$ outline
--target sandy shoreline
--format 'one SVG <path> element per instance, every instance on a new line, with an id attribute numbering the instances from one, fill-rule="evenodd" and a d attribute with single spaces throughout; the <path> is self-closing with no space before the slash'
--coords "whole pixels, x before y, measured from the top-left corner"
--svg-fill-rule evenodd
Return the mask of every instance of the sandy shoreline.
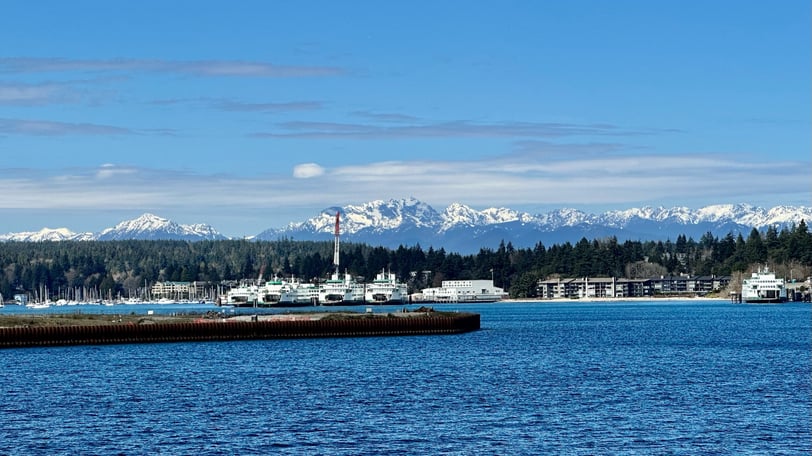
<path id="1" fill-rule="evenodd" d="M 499 302 L 508 303 L 528 303 L 532 302 L 539 303 L 590 302 L 588 303 L 599 302 L 668 302 L 681 301 L 702 302 L 725 301 L 729 301 L 729 298 L 721 297 L 696 297 L 692 296 L 678 297 L 618 297 L 614 298 L 610 297 L 586 297 L 574 299 L 572 298 L 536 298 L 514 299 L 505 299 Z"/>

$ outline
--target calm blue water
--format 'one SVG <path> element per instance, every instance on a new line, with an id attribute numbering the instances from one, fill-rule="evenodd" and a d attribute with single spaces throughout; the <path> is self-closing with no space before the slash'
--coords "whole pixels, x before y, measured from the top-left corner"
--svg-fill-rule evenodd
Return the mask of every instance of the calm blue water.
<path id="1" fill-rule="evenodd" d="M 446 305 L 434 308 L 472 310 L 481 314 L 483 330 L 465 335 L 155 344 L 13 349 L 0 350 L 0 454 L 199 454 L 733 454 L 810 455 L 810 304 L 752 306 L 719 302 L 652 303 L 509 303 L 460 306 Z"/>

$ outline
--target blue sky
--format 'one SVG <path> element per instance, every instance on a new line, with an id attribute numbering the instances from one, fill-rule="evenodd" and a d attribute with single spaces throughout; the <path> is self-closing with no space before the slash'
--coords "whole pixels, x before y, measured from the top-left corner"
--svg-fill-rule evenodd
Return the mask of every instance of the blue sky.
<path id="1" fill-rule="evenodd" d="M 312 217 L 323 208 L 383 199 L 415 197 L 441 210 L 454 201 L 479 209 L 504 206 L 537 214 L 568 206 L 591 212 L 642 206 L 702 206 L 720 203 L 745 203 L 759 206 L 810 205 L 810 3 L 806 1 L 589 1 L 389 2 L 37 1 L 4 1 L 0 29 L 0 233 L 66 227 L 74 231 L 97 231 L 148 211 L 181 223 L 209 223 L 228 236 L 245 236 Z"/>

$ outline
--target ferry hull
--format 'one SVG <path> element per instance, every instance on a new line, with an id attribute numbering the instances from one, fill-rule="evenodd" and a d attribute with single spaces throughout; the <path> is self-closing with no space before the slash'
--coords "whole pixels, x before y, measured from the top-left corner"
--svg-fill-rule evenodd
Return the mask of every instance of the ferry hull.
<path id="1" fill-rule="evenodd" d="M 378 299 L 374 299 L 366 301 L 367 304 L 380 305 L 399 304 L 403 304 L 408 302 L 405 298 L 396 299 L 380 298 Z"/>
<path id="2" fill-rule="evenodd" d="M 747 298 L 743 299 L 743 303 L 782 303 L 787 302 L 787 298 L 781 297 L 776 298 Z"/>
<path id="3" fill-rule="evenodd" d="M 281 308 L 302 307 L 309 307 L 314 305 L 310 302 L 285 302 L 281 301 L 272 304 L 267 307 L 276 308 Z"/>
<path id="4" fill-rule="evenodd" d="M 321 299 L 317 305 L 324 306 L 344 306 L 361 305 L 366 303 L 362 300 L 328 300 L 322 301 Z"/>

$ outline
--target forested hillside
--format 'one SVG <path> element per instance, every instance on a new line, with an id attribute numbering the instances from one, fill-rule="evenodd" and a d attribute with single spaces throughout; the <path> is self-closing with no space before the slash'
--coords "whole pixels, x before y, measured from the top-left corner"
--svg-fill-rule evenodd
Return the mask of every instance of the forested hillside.
<path id="1" fill-rule="evenodd" d="M 531 249 L 516 249 L 503 243 L 496 250 L 484 249 L 474 255 L 462 255 L 435 248 L 403 247 L 394 250 L 360 244 L 343 244 L 341 250 L 341 269 L 368 280 L 385 267 L 408 281 L 412 291 L 439 284 L 444 279 L 470 279 L 494 277 L 495 284 L 509 290 L 512 297 L 534 297 L 536 281 L 556 275 L 567 277 L 595 277 L 608 276 L 636 278 L 685 273 L 692 275 L 727 275 L 767 264 L 780 276 L 800 278 L 812 275 L 812 235 L 803 221 L 797 225 L 780 231 L 769 229 L 763 233 L 753 229 L 747 238 L 731 234 L 719 239 L 708 233 L 697 240 L 680 235 L 674 242 L 634 241 L 619 242 L 614 238 L 590 240 L 548 246 L 538 243 Z M 95 290 L 100 296 L 139 296 L 146 286 L 159 281 L 203 281 L 215 286 L 230 281 L 263 277 L 292 275 L 308 281 L 326 277 L 332 270 L 333 243 L 285 240 L 271 241 L 125 241 L 0 242 L 0 291 L 6 299 L 17 293 L 31 293 L 47 289 L 49 297 L 56 299 L 75 289 Z"/>

